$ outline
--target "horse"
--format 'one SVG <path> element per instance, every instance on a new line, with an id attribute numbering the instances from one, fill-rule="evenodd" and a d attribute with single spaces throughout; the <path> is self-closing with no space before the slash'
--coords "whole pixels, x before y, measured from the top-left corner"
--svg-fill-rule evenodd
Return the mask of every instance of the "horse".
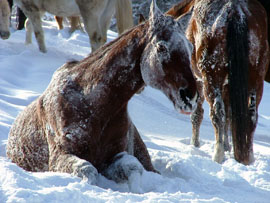
<path id="1" fill-rule="evenodd" d="M 197 87 L 200 94 L 197 107 L 191 116 L 192 128 L 192 138 L 190 143 L 199 148 L 199 131 L 202 120 L 204 111 L 202 105 L 205 98 L 210 106 L 210 116 L 215 132 L 216 142 L 213 160 L 221 164 L 224 159 L 224 151 L 230 151 L 228 138 L 228 134 L 232 135 L 233 148 L 235 160 L 246 165 L 250 164 L 254 161 L 253 148 L 253 138 L 257 123 L 258 117 L 258 108 L 262 97 L 264 81 L 269 62 L 269 47 L 267 37 L 267 17 L 266 12 L 260 3 L 255 0 L 251 0 L 247 1 L 243 0 L 185 0 L 176 5 L 169 10 L 166 14 L 177 18 L 181 22 L 186 30 L 186 37 L 190 40 L 194 47 L 192 58 L 192 66 L 193 72 L 197 79 Z"/>
<path id="2" fill-rule="evenodd" d="M 41 17 L 46 11 L 56 16 L 65 17 L 78 16 L 82 16 L 83 24 L 84 22 L 85 29 L 88 34 L 91 45 L 92 52 L 96 50 L 107 41 L 107 31 L 109 27 L 112 16 L 116 11 L 116 16 L 119 33 L 121 33 L 125 30 L 130 29 L 133 25 L 133 20 L 131 4 L 130 0 L 96 0 L 92 1 L 78 0 L 14 0 L 23 11 L 27 18 L 25 25 L 26 31 L 26 44 L 30 44 L 32 41 L 32 32 L 34 31 L 35 35 L 40 51 L 45 53 L 47 51 L 44 40 L 44 33 L 43 33 Z"/>
<path id="3" fill-rule="evenodd" d="M 9 5 L 7 1 L 8 0 L 0 0 L 0 37 L 5 40 L 6 39 L 8 39 L 10 35 L 9 27 L 10 23 L 10 10 Z"/>
<path id="4" fill-rule="evenodd" d="M 72 61 L 65 64 L 54 73 L 51 81 L 44 93 L 23 110 L 18 116 L 11 127 L 6 148 L 8 157 L 19 166 L 28 171 L 54 171 L 70 173 L 81 178 L 91 184 L 96 184 L 98 173 L 117 182 L 127 181 L 130 191 L 136 191 L 136 185 L 141 176 L 143 169 L 156 172 L 153 166 L 147 149 L 136 128 L 128 114 L 127 106 L 128 102 L 135 93 L 144 86 L 148 85 L 161 91 L 171 100 L 177 111 L 189 113 L 195 109 L 198 96 L 196 82 L 191 69 L 191 61 L 192 45 L 186 38 L 180 24 L 171 17 L 164 15 L 152 1 L 149 20 L 136 26 L 100 48 L 81 61 Z"/>

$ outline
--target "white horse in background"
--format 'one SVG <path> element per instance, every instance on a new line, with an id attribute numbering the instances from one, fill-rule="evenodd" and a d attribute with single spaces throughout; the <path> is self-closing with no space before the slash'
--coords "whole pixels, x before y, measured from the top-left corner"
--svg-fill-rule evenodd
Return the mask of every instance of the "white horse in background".
<path id="1" fill-rule="evenodd" d="M 133 26 L 133 22 L 131 0 L 15 0 L 18 6 L 22 9 L 24 13 L 28 18 L 25 24 L 26 32 L 26 44 L 32 43 L 32 32 L 34 31 L 38 44 L 40 52 L 46 52 L 46 48 L 44 40 L 44 35 L 42 27 L 42 23 L 41 18 L 46 11 L 54 15 L 62 17 L 78 16 L 81 15 L 82 17 L 86 32 L 88 33 L 90 42 L 91 44 L 92 52 L 96 50 L 101 46 L 107 41 L 107 31 L 109 27 L 111 19 L 114 13 L 116 13 L 117 24 L 118 30 L 120 34 L 125 30 Z"/>
<path id="2" fill-rule="evenodd" d="M 0 0 L 0 37 L 3 39 L 8 39 L 10 35 L 9 27 L 10 23 L 10 9 L 7 0 Z"/>

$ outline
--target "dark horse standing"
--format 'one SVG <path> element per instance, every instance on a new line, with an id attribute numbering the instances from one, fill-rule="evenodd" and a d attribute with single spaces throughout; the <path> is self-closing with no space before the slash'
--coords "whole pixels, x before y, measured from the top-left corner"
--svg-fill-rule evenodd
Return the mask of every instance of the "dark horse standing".
<path id="1" fill-rule="evenodd" d="M 196 109 L 191 116 L 193 131 L 192 144 L 199 147 L 199 130 L 203 117 L 203 111 L 202 104 L 205 98 L 210 106 L 210 117 L 215 130 L 216 142 L 215 153 L 213 159 L 219 163 L 223 161 L 224 157 L 224 150 L 229 150 L 228 135 L 228 130 L 230 126 L 233 140 L 234 156 L 236 160 L 244 164 L 250 164 L 253 160 L 253 136 L 257 124 L 258 114 L 258 107 L 262 97 L 264 81 L 269 62 L 269 49 L 267 37 L 267 16 L 265 10 L 257 0 L 185 0 L 175 6 L 166 13 L 179 19 L 186 28 L 186 36 L 191 41 L 194 46 L 192 58 L 192 64 L 193 70 L 198 80 L 197 86 L 200 93 L 200 98 Z"/>
<path id="2" fill-rule="evenodd" d="M 180 24 L 171 17 L 165 16 L 157 9 L 153 2 L 150 13 L 150 20 L 128 31 L 115 40 L 101 48 L 80 62 L 71 62 L 64 65 L 55 72 L 49 86 L 41 96 L 27 107 L 16 119 L 10 131 L 7 147 L 7 156 L 18 165 L 28 171 L 56 171 L 74 174 L 94 184 L 98 172 L 113 180 L 120 181 L 127 180 L 131 190 L 137 192 L 138 188 L 133 183 L 139 180 L 143 169 L 154 171 L 148 152 L 137 130 L 128 115 L 127 108 L 128 101 L 135 93 L 145 85 L 149 85 L 162 91 L 174 104 L 177 110 L 189 112 L 195 108 L 197 96 L 196 83 L 192 73 L 190 60 L 192 49 L 181 28 Z"/>

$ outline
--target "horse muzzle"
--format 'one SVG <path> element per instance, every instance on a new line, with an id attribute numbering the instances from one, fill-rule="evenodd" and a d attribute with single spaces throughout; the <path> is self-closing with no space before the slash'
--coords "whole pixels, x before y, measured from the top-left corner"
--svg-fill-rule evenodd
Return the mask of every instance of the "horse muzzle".
<path id="1" fill-rule="evenodd" d="M 8 31 L 0 31 L 0 37 L 4 40 L 8 39 L 10 36 L 10 32 Z"/>
<path id="2" fill-rule="evenodd" d="M 197 91 L 193 97 L 192 96 L 190 92 L 187 88 L 183 89 L 184 88 L 180 88 L 179 94 L 180 96 L 180 104 L 177 109 L 183 114 L 190 114 L 194 111 L 197 106 L 197 102 L 199 97 Z"/>

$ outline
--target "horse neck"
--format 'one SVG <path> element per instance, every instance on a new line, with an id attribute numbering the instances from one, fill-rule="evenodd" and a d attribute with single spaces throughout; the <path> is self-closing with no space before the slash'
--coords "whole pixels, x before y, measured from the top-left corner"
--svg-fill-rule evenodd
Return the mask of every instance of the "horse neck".
<path id="1" fill-rule="evenodd" d="M 115 40 L 101 48 L 82 61 L 80 66 L 76 67 L 78 73 L 77 77 L 83 88 L 84 86 L 84 91 L 90 102 L 96 106 L 103 106 L 102 109 L 106 109 L 110 108 L 110 111 L 116 110 L 127 103 L 128 101 L 144 84 L 141 74 L 140 65 L 141 56 L 146 44 L 146 37 L 147 33 L 144 25 L 140 25 L 125 33 Z"/>

